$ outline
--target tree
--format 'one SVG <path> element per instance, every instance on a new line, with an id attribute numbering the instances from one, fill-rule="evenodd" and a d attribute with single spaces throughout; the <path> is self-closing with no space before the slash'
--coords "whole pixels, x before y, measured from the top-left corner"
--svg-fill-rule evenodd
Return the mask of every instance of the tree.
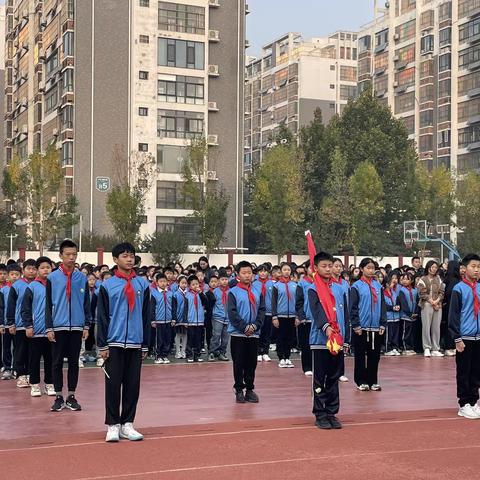
<path id="1" fill-rule="evenodd" d="M 27 223 L 33 240 L 42 254 L 46 242 L 57 237 L 61 229 L 69 228 L 77 223 L 76 207 L 77 203 L 75 197 L 66 195 L 64 187 L 64 177 L 58 152 L 51 144 L 45 153 L 36 152 L 32 154 L 24 161 L 15 156 L 5 170 L 2 186 L 5 196 L 12 201 L 13 212 L 17 219 Z"/>
<path id="2" fill-rule="evenodd" d="M 349 191 L 351 203 L 351 217 L 352 223 L 351 238 L 355 257 L 359 252 L 370 254 L 378 249 L 382 247 L 384 234 L 382 227 L 382 216 L 385 207 L 384 202 L 384 195 L 382 182 L 374 166 L 368 162 L 362 162 L 356 169 L 349 181 Z"/>
<path id="3" fill-rule="evenodd" d="M 146 211 L 146 198 L 156 178 L 156 163 L 154 158 L 150 153 L 132 152 L 128 157 L 121 146 L 116 145 L 113 150 L 112 161 L 117 173 L 114 186 L 107 196 L 106 207 L 107 215 L 117 238 L 136 244 L 138 240 L 140 230 Z"/>
<path id="4" fill-rule="evenodd" d="M 465 253 L 476 252 L 480 252 L 480 223 L 478 220 L 480 217 L 480 175 L 472 171 L 459 183 L 457 197 L 458 195 L 457 221 L 460 228 L 463 232 L 459 237 L 459 250 Z"/>
<path id="5" fill-rule="evenodd" d="M 158 232 L 146 238 L 143 245 L 145 250 L 151 253 L 156 264 L 165 266 L 171 263 L 181 263 L 183 254 L 188 252 L 188 244 L 182 236 L 174 232 L 166 231 L 164 232 Z"/>
<path id="6" fill-rule="evenodd" d="M 98 247 L 103 247 L 107 251 L 111 251 L 114 246 L 119 243 L 119 238 L 115 235 L 110 235 L 100 234 L 96 232 L 91 232 L 87 231 L 82 233 L 82 251 L 91 252 L 95 252 Z M 75 240 L 79 243 L 79 237 Z"/>
<path id="7" fill-rule="evenodd" d="M 218 189 L 210 188 L 207 192 L 203 212 L 196 212 L 202 224 L 202 230 L 201 232 L 204 245 L 205 245 L 207 254 L 209 254 L 218 248 L 223 239 L 227 221 L 226 214 L 230 199 L 222 187 Z"/>
<path id="8" fill-rule="evenodd" d="M 280 145 L 274 147 L 267 152 L 262 163 L 254 173 L 252 180 L 252 189 L 250 197 L 249 213 L 252 218 L 251 223 L 265 241 L 264 246 L 270 249 L 280 257 L 288 251 L 292 251 L 301 245 L 303 247 L 302 236 L 304 225 L 304 211 L 305 195 L 301 179 L 299 155 L 296 147 Z"/>

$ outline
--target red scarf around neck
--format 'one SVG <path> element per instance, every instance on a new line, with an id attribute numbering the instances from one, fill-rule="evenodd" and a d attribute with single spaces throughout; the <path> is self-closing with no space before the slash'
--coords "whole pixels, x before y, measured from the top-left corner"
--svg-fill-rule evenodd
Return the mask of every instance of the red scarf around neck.
<path id="1" fill-rule="evenodd" d="M 247 286 L 240 282 L 236 285 L 241 289 L 247 291 L 249 302 L 254 313 L 256 312 L 256 299 L 250 285 Z"/>
<path id="2" fill-rule="evenodd" d="M 228 297 L 228 293 L 229 289 L 228 285 L 225 287 L 220 287 L 220 289 L 222 293 L 222 303 L 225 307 L 227 305 Z"/>
<path id="3" fill-rule="evenodd" d="M 385 296 L 388 297 L 393 303 L 393 296 L 390 288 L 386 288 L 384 291 Z"/>
<path id="4" fill-rule="evenodd" d="M 362 276 L 360 280 L 367 284 L 370 288 L 370 289 L 373 299 L 374 304 L 376 305 L 378 301 L 378 296 L 376 291 L 373 285 L 373 279 L 368 279 L 364 276 Z"/>
<path id="5" fill-rule="evenodd" d="M 36 277 L 35 280 L 36 281 L 40 283 L 45 287 L 46 287 L 47 279 L 43 279 L 39 277 Z"/>
<path id="6" fill-rule="evenodd" d="M 70 271 L 71 272 L 66 271 L 64 265 L 62 264 L 60 264 L 59 268 L 67 278 L 66 291 L 66 293 L 68 301 L 70 301 L 71 297 L 71 280 L 74 270 Z"/>
<path id="7" fill-rule="evenodd" d="M 291 280 L 282 276 L 279 280 L 279 282 L 284 284 L 285 286 L 287 297 L 290 302 L 291 299 L 291 294 L 289 288 L 289 283 Z"/>
<path id="8" fill-rule="evenodd" d="M 474 310 L 475 319 L 477 319 L 480 308 L 480 304 L 476 289 L 477 285 L 476 281 L 475 283 L 470 283 L 466 278 L 462 281 L 466 284 L 471 288 L 473 296 L 474 302 L 473 306 Z"/>
<path id="9" fill-rule="evenodd" d="M 411 285 L 406 287 L 405 287 L 409 292 L 411 302 L 413 303 L 414 299 L 413 293 L 413 289 Z"/>
<path id="10" fill-rule="evenodd" d="M 127 281 L 124 290 L 125 296 L 126 296 L 130 312 L 133 311 L 135 304 L 135 291 L 133 286 L 131 280 L 136 277 L 136 273 L 132 270 L 129 275 L 127 275 L 117 269 L 116 268 L 115 273 L 116 277 Z"/>
<path id="11" fill-rule="evenodd" d="M 306 275 L 303 277 L 306 282 L 312 284 L 314 283 L 313 279 L 308 275 Z"/>
<path id="12" fill-rule="evenodd" d="M 266 297 L 267 292 L 266 283 L 268 282 L 268 278 L 262 279 L 263 278 L 258 278 L 258 280 L 261 284 L 261 294 L 262 294 L 265 299 Z"/>

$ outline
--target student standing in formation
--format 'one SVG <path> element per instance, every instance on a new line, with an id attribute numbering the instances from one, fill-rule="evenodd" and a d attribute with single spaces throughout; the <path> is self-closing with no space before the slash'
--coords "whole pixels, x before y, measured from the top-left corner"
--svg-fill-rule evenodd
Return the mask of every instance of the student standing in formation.
<path id="1" fill-rule="evenodd" d="M 37 272 L 34 259 L 27 259 L 23 265 L 23 277 L 18 281 L 13 284 L 9 291 L 7 306 L 7 324 L 10 334 L 14 336 L 14 370 L 18 376 L 17 387 L 22 388 L 28 388 L 30 385 L 28 379 L 29 353 L 30 343 L 27 337 L 21 316 L 21 306 L 25 292 L 29 284 L 35 279 Z"/>
<path id="2" fill-rule="evenodd" d="M 118 442 L 120 438 L 136 441 L 143 439 L 143 435 L 134 429 L 133 424 L 135 417 L 140 390 L 141 364 L 148 352 L 151 315 L 150 302 L 150 288 L 148 284 L 137 277 L 134 270 L 135 260 L 135 249 L 130 243 L 123 243 L 113 247 L 112 256 L 117 268 L 113 277 L 108 280 L 100 287 L 97 310 L 98 333 L 97 344 L 101 355 L 105 360 L 105 403 L 106 415 L 105 422 L 108 427 L 106 442 Z M 120 414 L 120 403 L 123 407 Z"/>
<path id="3" fill-rule="evenodd" d="M 207 300 L 205 310 L 205 339 L 208 350 L 210 354 L 211 342 L 213 333 L 213 326 L 212 322 L 213 310 L 216 301 L 214 293 L 215 289 L 218 287 L 219 281 L 218 277 L 216 273 L 212 273 L 208 281 L 209 289 L 205 294 L 206 300 Z"/>
<path id="4" fill-rule="evenodd" d="M 253 274 L 252 265 L 246 261 L 240 261 L 236 268 L 238 284 L 229 291 L 227 308 L 229 321 L 228 331 L 231 336 L 230 343 L 233 366 L 235 399 L 237 403 L 259 403 L 259 396 L 254 392 L 255 372 L 257 364 L 258 341 L 265 315 L 265 301 L 259 289 L 252 288 Z"/>
<path id="5" fill-rule="evenodd" d="M 5 264 L 0 264 L 0 363 L 1 371 L 4 372 L 5 368 L 3 361 L 3 337 L 5 333 L 5 308 L 6 308 L 5 304 L 5 300 L 3 294 L 3 287 L 7 285 L 7 272 Z"/>
<path id="6" fill-rule="evenodd" d="M 405 273 L 400 276 L 400 285 L 398 296 L 398 300 L 400 307 L 400 315 L 403 326 L 403 355 L 409 356 L 416 355 L 414 334 L 415 330 L 415 323 L 418 317 L 417 313 L 418 297 L 417 290 L 412 286 L 414 281 L 412 273 Z"/>
<path id="7" fill-rule="evenodd" d="M 176 321 L 176 301 L 172 292 L 168 290 L 168 286 L 167 279 L 164 273 L 158 273 L 155 278 L 156 282 L 156 288 L 151 287 L 151 322 L 156 334 L 156 355 L 155 364 L 169 364 L 168 354 L 170 353 L 172 329 L 175 325 Z"/>
<path id="8" fill-rule="evenodd" d="M 331 282 L 331 278 L 333 266 L 333 258 L 329 253 L 320 252 L 314 256 L 314 268 L 321 281 L 320 288 L 314 285 L 307 290 L 308 300 L 313 319 L 310 337 L 310 346 L 313 358 L 313 413 L 316 419 L 315 425 L 321 429 L 341 429 L 342 425 L 336 416 L 339 410 L 340 402 L 338 381 L 344 373 L 344 352 L 348 351 L 350 336 L 350 329 L 348 323 L 347 299 L 344 289 L 337 284 Z M 343 350 L 334 355 L 327 349 L 327 341 L 334 332 L 331 325 L 333 319 L 336 323 L 343 340 Z"/>
<path id="9" fill-rule="evenodd" d="M 470 254 L 463 258 L 462 264 L 465 268 L 465 276 L 464 280 L 456 284 L 452 291 L 449 314 L 449 328 L 456 345 L 456 373 L 457 393 L 459 408 L 458 415 L 468 419 L 480 419 L 480 407 L 477 403 L 479 399 L 480 371 L 480 287 L 478 282 L 480 277 L 480 257 L 475 254 Z"/>
<path id="10" fill-rule="evenodd" d="M 226 270 L 220 270 L 218 275 L 219 285 L 213 292 L 214 300 L 212 315 L 212 336 L 209 357 L 209 361 L 221 360 L 222 361 L 228 361 L 226 354 L 229 338 L 227 329 L 228 327 L 228 322 L 227 305 L 229 288 L 228 283 L 229 279 Z"/>
<path id="11" fill-rule="evenodd" d="M 176 302 L 176 323 L 175 330 L 176 328 L 175 343 L 175 359 L 186 359 L 187 341 L 187 328 L 188 324 L 187 319 L 187 308 L 186 297 L 188 286 L 187 278 L 183 275 L 180 275 L 177 280 L 178 287 L 174 295 Z"/>
<path id="12" fill-rule="evenodd" d="M 306 376 L 312 376 L 312 354 L 310 348 L 310 334 L 313 317 L 311 312 L 308 293 L 310 289 L 314 288 L 312 275 L 313 273 L 308 260 L 306 263 L 307 272 L 299 282 L 296 292 L 296 323 L 298 335 L 299 346 L 301 350 L 301 361 L 303 371 Z"/>
<path id="13" fill-rule="evenodd" d="M 398 299 L 398 275 L 392 271 L 387 276 L 385 280 L 385 287 L 383 291 L 387 318 L 387 331 L 386 356 L 400 356 L 401 344 L 401 316 L 400 312 L 401 308 Z"/>
<path id="14" fill-rule="evenodd" d="M 295 305 L 297 284 L 291 280 L 291 266 L 287 263 L 281 263 L 281 276 L 278 282 L 273 286 L 272 295 L 272 323 L 274 327 L 278 329 L 277 349 L 276 350 L 279 361 L 279 368 L 293 368 L 294 366 L 290 359 L 291 351 L 295 337 L 295 317 L 296 319 Z"/>
<path id="15" fill-rule="evenodd" d="M 51 273 L 47 278 L 46 291 L 46 330 L 48 339 L 53 344 L 52 349 L 53 379 L 56 395 L 51 411 L 62 411 L 65 407 L 74 411 L 80 411 L 81 407 L 75 396 L 79 372 L 79 356 L 83 340 L 87 339 L 91 321 L 90 300 L 88 281 L 86 276 L 75 268 L 78 251 L 77 245 L 70 240 L 64 240 L 60 245 L 60 257 L 62 261 L 58 269 Z M 68 358 L 68 371 L 67 376 L 68 394 L 65 402 L 63 396 L 63 364 L 64 358 Z"/>
<path id="16" fill-rule="evenodd" d="M 197 362 L 203 362 L 201 355 L 203 337 L 206 299 L 201 289 L 197 276 L 193 275 L 188 278 L 189 290 L 185 297 L 185 307 L 187 311 L 187 344 L 186 357 L 188 363 Z"/>
<path id="17" fill-rule="evenodd" d="M 52 272 L 52 264 L 50 259 L 46 257 L 40 257 L 36 262 L 37 276 L 35 280 L 29 284 L 24 293 L 21 308 L 21 315 L 23 326 L 30 344 L 30 349 L 29 366 L 28 371 L 32 397 L 40 397 L 42 393 L 40 386 L 40 364 L 42 357 L 44 364 L 44 393 L 50 396 L 55 396 L 55 389 L 53 385 L 52 372 L 52 350 L 51 345 L 46 335 L 45 320 L 45 302 L 47 277 Z"/>
<path id="18" fill-rule="evenodd" d="M 354 370 L 354 379 L 358 389 L 362 391 L 380 391 L 381 387 L 378 382 L 378 369 L 381 347 L 386 326 L 386 309 L 381 285 L 374 279 L 375 271 L 374 261 L 370 258 L 363 258 L 360 264 L 361 278 L 353 284 L 350 293 L 349 307 L 350 311 L 350 320 L 353 331 L 352 337 L 353 341 L 355 363 Z"/>
<path id="19" fill-rule="evenodd" d="M 267 265 L 261 265 L 258 269 L 258 279 L 253 282 L 253 288 L 259 289 L 265 300 L 265 305 L 266 309 L 265 318 L 260 334 L 257 361 L 262 362 L 260 361 L 270 362 L 269 350 L 271 338 L 272 326 L 272 292 L 274 283 L 273 280 L 269 279 L 269 271 Z"/>

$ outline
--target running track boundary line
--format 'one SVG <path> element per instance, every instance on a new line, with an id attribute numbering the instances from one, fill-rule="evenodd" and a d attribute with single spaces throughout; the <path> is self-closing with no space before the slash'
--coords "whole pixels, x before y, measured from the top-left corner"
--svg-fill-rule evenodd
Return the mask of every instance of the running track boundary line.
<path id="1" fill-rule="evenodd" d="M 147 441 L 165 440 L 191 438 L 212 437 L 217 436 L 240 435 L 254 433 L 260 433 L 303 430 L 317 428 L 312 425 L 307 426 L 298 426 L 244 430 L 220 432 L 197 433 L 178 435 L 171 435 L 146 437 Z M 103 440 L 95 440 L 97 441 L 74 443 L 59 445 L 46 445 L 18 448 L 4 449 L 0 449 L 0 454 L 4 453 L 54 449 L 70 448 L 103 444 L 107 443 Z M 459 417 L 445 417 L 443 418 L 426 418 L 399 420 L 390 420 L 375 422 L 344 423 L 343 425 L 351 427 L 360 426 L 366 426 L 425 422 L 448 421 L 456 421 L 462 419 Z"/>
<path id="2" fill-rule="evenodd" d="M 110 479 L 157 475 L 168 473 L 177 473 L 230 468 L 267 465 L 273 465 L 289 463 L 294 463 L 304 461 L 318 461 L 334 459 L 341 459 L 359 457 L 400 454 L 425 453 L 447 451 L 453 451 L 467 448 L 470 449 L 480 449 L 480 445 L 456 446 L 421 449 L 395 450 L 379 452 L 373 452 L 355 453 L 336 455 L 327 455 L 315 457 L 300 457 L 292 459 L 284 459 L 265 461 L 240 463 L 220 465 L 210 465 L 195 467 L 189 467 L 174 469 L 170 469 L 124 474 L 119 474 L 103 476 L 87 477 L 78 478 L 73 480 L 106 480 Z"/>

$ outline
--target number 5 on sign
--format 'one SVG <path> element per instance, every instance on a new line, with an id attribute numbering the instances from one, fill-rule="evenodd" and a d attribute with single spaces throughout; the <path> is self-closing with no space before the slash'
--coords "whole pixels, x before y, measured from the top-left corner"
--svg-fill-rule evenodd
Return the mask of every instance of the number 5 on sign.
<path id="1" fill-rule="evenodd" d="M 110 188 L 110 178 L 108 177 L 96 177 L 96 189 L 101 192 L 107 192 Z"/>

